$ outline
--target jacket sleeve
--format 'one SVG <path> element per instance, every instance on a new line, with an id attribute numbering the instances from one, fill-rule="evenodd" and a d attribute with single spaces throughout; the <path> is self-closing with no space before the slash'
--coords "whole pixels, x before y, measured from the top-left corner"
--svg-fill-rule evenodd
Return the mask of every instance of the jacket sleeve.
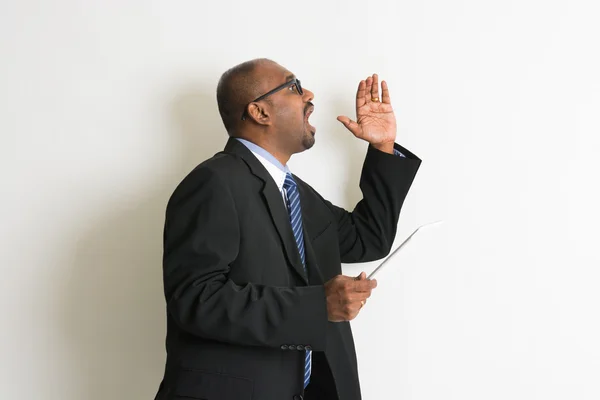
<path id="1" fill-rule="evenodd" d="M 326 201 L 337 225 L 341 262 L 346 263 L 352 263 L 372 261 L 385 257 L 390 251 L 395 237 L 400 211 L 421 163 L 420 159 L 408 150 L 395 143 L 395 149 L 401 152 L 404 157 L 385 153 L 369 146 L 362 170 L 360 181 L 360 187 L 363 197 L 351 213 Z"/>
<path id="2" fill-rule="evenodd" d="M 180 328 L 194 335 L 227 343 L 278 348 L 285 344 L 308 345 L 314 350 L 321 351 L 325 349 L 327 317 L 324 286 L 275 287 L 252 283 L 239 285 L 228 278 L 230 264 L 237 258 L 240 241 L 240 232 L 235 204 L 229 188 L 216 172 L 207 167 L 200 166 L 183 181 L 172 196 L 167 207 L 164 236 L 163 281 L 168 312 Z"/>

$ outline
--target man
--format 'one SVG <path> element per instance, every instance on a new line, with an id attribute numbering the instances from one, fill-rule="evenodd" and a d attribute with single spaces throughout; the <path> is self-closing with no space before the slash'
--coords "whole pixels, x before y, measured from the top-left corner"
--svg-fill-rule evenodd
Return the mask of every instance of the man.
<path id="1" fill-rule="evenodd" d="M 361 398 L 355 350 L 349 321 L 357 316 L 376 284 L 362 273 L 356 278 L 341 275 L 341 263 L 364 262 L 382 258 L 388 254 L 395 236 L 400 210 L 420 164 L 420 158 L 395 143 L 396 123 L 386 82 L 382 82 L 381 100 L 377 74 L 360 82 L 356 98 L 357 121 L 341 115 L 338 119 L 357 137 L 370 143 L 364 163 L 360 185 L 364 197 L 351 213 L 332 205 L 307 184 L 291 173 L 286 165 L 292 155 L 313 147 L 316 129 L 307 121 L 313 110 L 313 93 L 303 87 L 292 73 L 273 61 L 260 59 L 241 64 L 224 73 L 216 89 L 219 110 L 230 138 L 224 150 L 198 166 L 177 187 L 167 206 L 164 236 L 164 288 L 167 305 L 167 358 L 165 374 L 156 399 L 163 400 L 182 398 L 214 400 L 280 400 L 325 399 L 356 400 Z"/>

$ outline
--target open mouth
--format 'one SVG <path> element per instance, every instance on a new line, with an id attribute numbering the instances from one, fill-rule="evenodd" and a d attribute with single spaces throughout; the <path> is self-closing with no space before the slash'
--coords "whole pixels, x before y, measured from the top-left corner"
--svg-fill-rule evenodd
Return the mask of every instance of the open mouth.
<path id="1" fill-rule="evenodd" d="M 310 124 L 309 119 L 314 110 L 314 106 L 309 106 L 305 113 L 305 122 L 309 125 L 310 129 L 314 135 L 316 128 Z"/>
<path id="2" fill-rule="evenodd" d="M 314 106 L 309 106 L 307 110 L 305 112 L 305 118 L 308 119 L 308 117 L 312 114 L 314 110 Z"/>

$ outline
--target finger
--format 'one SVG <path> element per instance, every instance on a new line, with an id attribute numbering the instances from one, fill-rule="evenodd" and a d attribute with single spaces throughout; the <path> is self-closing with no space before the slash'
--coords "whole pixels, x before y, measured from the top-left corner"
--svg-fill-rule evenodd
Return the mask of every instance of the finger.
<path id="1" fill-rule="evenodd" d="M 351 289 L 355 290 L 353 291 L 359 293 L 364 293 L 369 292 L 377 287 L 377 281 L 374 279 L 365 279 L 367 278 L 360 280 L 359 279 L 355 279 L 353 288 L 352 286 Z"/>
<path id="2" fill-rule="evenodd" d="M 365 85 L 365 94 L 364 98 L 366 103 L 370 103 L 371 101 L 371 94 L 373 83 L 373 79 L 372 77 L 368 77 L 366 80 Z"/>
<path id="3" fill-rule="evenodd" d="M 371 97 L 374 98 L 379 98 L 379 81 L 378 76 L 377 74 L 373 74 L 373 81 L 371 91 Z"/>
<path id="4" fill-rule="evenodd" d="M 364 307 L 364 303 L 360 302 L 355 306 L 355 311 L 353 317 L 354 319 L 361 312 L 363 307 Z"/>
<path id="5" fill-rule="evenodd" d="M 359 292 L 355 294 L 352 296 L 348 297 L 347 302 L 350 303 L 360 303 L 364 301 L 366 302 L 367 299 L 371 297 L 372 293 L 373 292 L 370 291 L 366 292 Z"/>
<path id="6" fill-rule="evenodd" d="M 387 83 L 386 81 L 382 81 L 381 85 L 382 87 L 382 102 L 387 104 L 391 104 L 391 100 L 389 92 Z"/>
<path id="7" fill-rule="evenodd" d="M 370 292 L 373 288 L 373 282 L 374 281 L 365 279 L 365 280 L 354 281 L 354 287 L 353 287 L 355 292 Z"/>
<path id="8" fill-rule="evenodd" d="M 366 274 L 364 271 L 360 273 L 359 276 L 356 277 L 355 280 L 362 280 L 366 279 Z"/>
<path id="9" fill-rule="evenodd" d="M 339 121 L 349 130 L 356 136 L 358 137 L 362 134 L 362 130 L 360 127 L 357 123 L 346 116 L 338 116 L 337 119 Z"/>
<path id="10" fill-rule="evenodd" d="M 346 298 L 346 302 L 352 303 L 355 302 L 359 302 L 365 300 L 371 296 L 372 292 L 372 290 L 368 290 L 366 291 L 352 292 L 347 295 Z"/>
<path id="11" fill-rule="evenodd" d="M 350 307 L 354 307 L 361 304 L 361 302 L 365 301 L 369 298 L 371 294 L 369 293 L 365 293 L 361 292 L 349 297 L 343 298 L 340 301 L 340 303 L 348 305 Z"/>
<path id="12" fill-rule="evenodd" d="M 362 107 L 365 103 L 366 84 L 364 80 L 361 80 L 357 91 L 356 103 L 356 107 L 358 108 Z"/>

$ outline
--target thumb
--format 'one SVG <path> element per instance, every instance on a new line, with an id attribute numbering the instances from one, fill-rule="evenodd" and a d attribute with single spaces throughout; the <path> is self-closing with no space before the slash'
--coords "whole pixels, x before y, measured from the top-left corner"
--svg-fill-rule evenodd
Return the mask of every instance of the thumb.
<path id="1" fill-rule="evenodd" d="M 337 119 L 339 121 L 352 133 L 356 136 L 360 134 L 361 130 L 360 126 L 357 123 L 346 116 L 338 116 Z"/>
<path id="2" fill-rule="evenodd" d="M 359 276 L 356 277 L 355 280 L 362 280 L 366 279 L 366 274 L 364 271 L 360 273 Z"/>

